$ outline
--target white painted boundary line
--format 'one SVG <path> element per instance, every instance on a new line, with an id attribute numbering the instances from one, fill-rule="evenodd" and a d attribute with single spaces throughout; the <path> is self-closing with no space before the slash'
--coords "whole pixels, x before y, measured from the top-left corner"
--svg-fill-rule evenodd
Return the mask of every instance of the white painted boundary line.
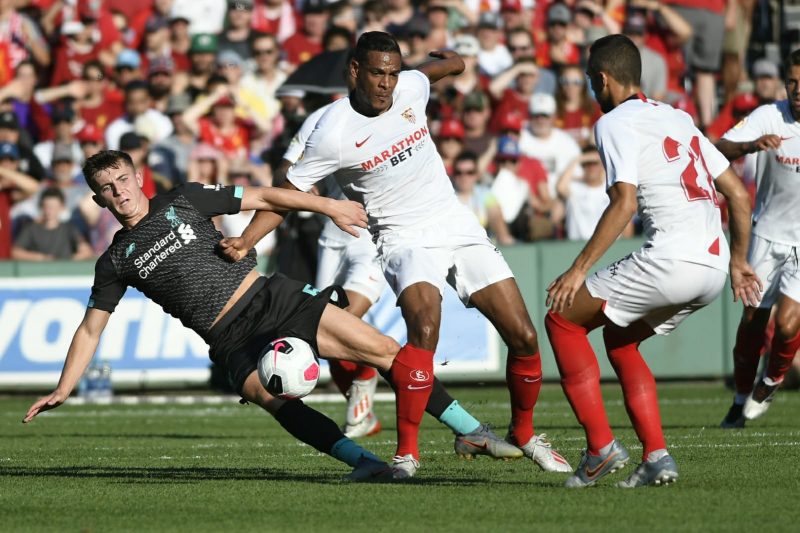
<path id="1" fill-rule="evenodd" d="M 238 404 L 240 397 L 235 395 L 115 395 L 110 397 L 92 398 L 72 397 L 67 400 L 66 404 L 75 406 L 86 405 L 217 405 Z M 343 403 L 347 400 L 340 394 L 322 393 L 324 394 L 313 394 L 303 398 L 304 403 Z M 375 401 L 382 402 L 394 402 L 396 396 L 391 392 L 380 392 L 375 395 Z"/>

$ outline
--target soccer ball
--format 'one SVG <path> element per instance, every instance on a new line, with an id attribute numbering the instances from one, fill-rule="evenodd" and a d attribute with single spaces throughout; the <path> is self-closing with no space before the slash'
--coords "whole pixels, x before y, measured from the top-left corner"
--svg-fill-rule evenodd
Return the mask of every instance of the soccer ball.
<path id="1" fill-rule="evenodd" d="M 316 386 L 320 372 L 320 367 L 314 350 L 308 343 L 301 339 L 293 337 L 283 337 L 275 340 L 268 344 L 258 362 L 258 372 L 260 381 L 267 391 L 274 396 L 287 400 L 302 398 L 311 392 Z"/>

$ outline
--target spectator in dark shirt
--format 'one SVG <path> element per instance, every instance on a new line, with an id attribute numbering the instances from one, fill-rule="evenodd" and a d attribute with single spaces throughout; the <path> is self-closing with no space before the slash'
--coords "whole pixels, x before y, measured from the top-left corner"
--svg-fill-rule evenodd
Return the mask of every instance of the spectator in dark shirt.
<path id="1" fill-rule="evenodd" d="M 40 219 L 23 227 L 13 246 L 11 253 L 13 260 L 44 261 L 59 259 L 67 259 L 80 260 L 92 258 L 93 254 L 91 247 L 75 226 L 70 223 L 61 220 L 65 207 L 65 198 L 60 188 L 53 187 L 43 190 L 40 199 L 40 207 L 41 215 Z"/>

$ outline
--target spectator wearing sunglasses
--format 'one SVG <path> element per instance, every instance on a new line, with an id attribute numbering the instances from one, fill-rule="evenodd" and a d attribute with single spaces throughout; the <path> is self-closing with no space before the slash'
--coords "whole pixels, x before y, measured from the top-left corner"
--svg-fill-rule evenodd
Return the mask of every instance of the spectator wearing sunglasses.
<path id="1" fill-rule="evenodd" d="M 556 95 L 556 107 L 555 126 L 566 132 L 582 147 L 587 146 L 592 138 L 592 127 L 602 114 L 597 104 L 589 95 L 585 77 L 581 68 L 577 66 L 567 66 L 562 69 L 558 82 L 558 87 Z"/>
<path id="2" fill-rule="evenodd" d="M 275 36 L 267 34 L 257 34 L 253 42 L 253 47 L 252 51 L 255 62 L 255 70 L 251 73 L 244 74 L 239 86 L 260 98 L 266 111 L 266 120 L 273 121 L 280 113 L 280 103 L 276 96 L 276 92 L 286 79 L 286 74 L 278 68 L 279 52 L 278 43 Z"/>

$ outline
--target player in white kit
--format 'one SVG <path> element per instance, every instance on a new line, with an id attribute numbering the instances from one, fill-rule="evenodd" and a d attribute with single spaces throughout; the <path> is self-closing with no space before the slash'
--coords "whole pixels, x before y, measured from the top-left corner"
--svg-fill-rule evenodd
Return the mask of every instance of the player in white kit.
<path id="1" fill-rule="evenodd" d="M 318 181 L 332 173 L 347 197 L 364 203 L 370 218 L 370 231 L 377 246 L 385 278 L 396 294 L 408 331 L 408 339 L 389 374 L 397 393 L 398 446 L 394 462 L 395 477 L 412 477 L 419 465 L 418 428 L 433 385 L 433 355 L 438 341 L 443 284 L 451 284 L 466 305 L 476 306 L 493 324 L 509 347 L 507 374 L 512 401 L 512 417 L 509 439 L 542 468 L 551 471 L 570 471 L 569 465 L 542 436 L 533 434 L 532 413 L 541 384 L 541 365 L 536 334 L 511 271 L 472 213 L 458 201 L 432 140 L 425 113 L 432 82 L 463 70 L 465 64 L 455 52 L 432 52 L 437 59 L 413 71 L 401 72 L 401 55 L 395 39 L 383 32 L 367 32 L 360 37 L 350 69 L 357 85 L 348 98 L 337 101 L 323 115 L 306 143 L 304 157 L 288 171 L 287 180 L 299 190 L 308 190 Z M 258 217 L 242 237 L 251 243 L 276 225 L 276 217 Z"/>
<path id="2" fill-rule="evenodd" d="M 734 402 L 722 423 L 724 428 L 743 427 L 746 419 L 754 419 L 765 413 L 800 347 L 800 263 L 797 258 L 800 240 L 800 125 L 800 49 L 788 56 L 785 84 L 788 99 L 761 106 L 727 132 L 716 145 L 731 161 L 749 153 L 757 153 L 757 188 L 751 241 L 748 260 L 764 283 L 764 291 L 759 303 L 744 308 L 733 351 L 735 391 Z M 765 342 L 767 326 L 773 306 L 775 306 L 775 329 L 765 373 L 754 386 L 761 350 Z"/>
<path id="3" fill-rule="evenodd" d="M 662 103 L 650 100 L 640 92 L 641 60 L 637 47 L 626 36 L 614 35 L 598 39 L 591 47 L 587 73 L 600 106 L 606 114 L 595 125 L 595 135 L 606 173 L 610 202 L 593 235 L 571 267 L 548 287 L 549 312 L 544 322 L 558 363 L 564 390 L 587 436 L 587 449 L 576 472 L 566 482 L 567 487 L 586 487 L 627 464 L 630 454 L 613 436 L 606 416 L 599 385 L 599 367 L 586 334 L 601 326 L 608 357 L 619 378 L 627 410 L 643 447 L 643 463 L 619 486 L 627 488 L 673 482 L 678 476 L 677 465 L 667 451 L 660 420 L 655 382 L 637 346 L 654 334 L 667 335 L 689 315 L 714 300 L 723 288 L 729 264 L 735 298 L 755 302 L 760 284 L 745 259 L 750 227 L 749 196 L 723 155 L 696 129 L 689 115 Z M 590 269 L 616 239 L 638 209 L 648 239 L 641 249 L 586 278 Z M 716 190 L 724 194 L 730 205 L 732 245 L 730 253 L 722 228 Z"/>
<path id="4" fill-rule="evenodd" d="M 342 285 L 348 298 L 347 311 L 361 318 L 380 297 L 386 285 L 377 251 L 368 231 L 359 229 L 359 237 L 355 238 L 326 222 L 319 240 L 319 256 L 316 286 Z M 426 411 L 451 429 L 455 435 L 455 452 L 463 456 L 485 455 L 505 459 L 521 457 L 520 450 L 498 438 L 487 425 L 480 423 L 453 399 L 435 377 Z M 380 431 L 381 426 L 372 408 L 377 381 L 377 373 L 374 368 L 346 361 L 342 363 L 330 358 L 329 365 L 334 382 L 347 399 L 346 420 L 343 432 L 347 437 L 354 438 L 375 434 Z M 308 116 L 285 152 L 281 169 L 286 169 L 302 158 L 306 141 L 321 117 L 332 104 L 328 104 Z M 326 194 L 337 199 L 345 198 L 337 182 L 329 175 L 324 182 Z M 245 253 L 250 247 L 241 242 L 241 252 Z"/>

